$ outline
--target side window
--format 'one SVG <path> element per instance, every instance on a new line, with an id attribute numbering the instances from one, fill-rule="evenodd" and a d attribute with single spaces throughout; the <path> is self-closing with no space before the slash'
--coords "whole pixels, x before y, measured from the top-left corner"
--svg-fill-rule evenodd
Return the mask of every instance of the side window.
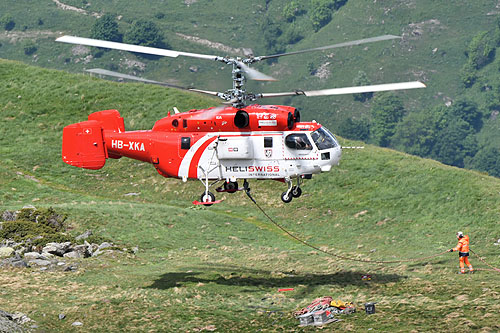
<path id="1" fill-rule="evenodd" d="M 273 146 L 273 138 L 271 137 L 264 137 L 264 148 L 272 148 Z"/>
<path id="2" fill-rule="evenodd" d="M 190 137 L 182 137 L 181 140 L 181 149 L 190 149 Z"/>
<path id="3" fill-rule="evenodd" d="M 303 150 L 312 150 L 312 146 L 309 140 L 306 135 L 307 134 L 301 133 L 294 133 L 296 134 L 292 134 L 288 135 L 285 139 L 285 142 L 286 146 L 292 149 Z"/>

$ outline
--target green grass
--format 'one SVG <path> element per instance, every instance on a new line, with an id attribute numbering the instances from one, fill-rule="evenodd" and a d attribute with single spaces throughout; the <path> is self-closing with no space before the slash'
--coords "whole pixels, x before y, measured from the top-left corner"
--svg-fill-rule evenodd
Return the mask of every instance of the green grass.
<path id="1" fill-rule="evenodd" d="M 117 107 L 125 119 L 126 129 L 148 129 L 175 105 L 182 111 L 214 105 L 217 101 L 166 89 L 138 84 L 118 84 L 78 75 L 26 66 L 16 62 L 0 60 L 0 151 L 0 209 L 19 209 L 28 204 L 51 208 L 68 215 L 67 223 L 73 236 L 89 229 L 125 248 L 139 247 L 139 254 L 117 253 L 79 261 L 78 272 L 58 273 L 40 272 L 36 269 L 3 269 L 0 278 L 2 310 L 24 312 L 44 330 L 60 332 L 76 331 L 71 322 L 82 321 L 84 331 L 194 331 L 216 327 L 218 331 L 294 331 L 313 332 L 314 328 L 297 328 L 298 322 L 291 314 L 317 297 L 328 295 L 357 304 L 358 312 L 330 325 L 329 329 L 364 331 L 370 328 L 381 331 L 453 331 L 459 325 L 471 330 L 497 331 L 498 325 L 500 279 L 498 273 L 480 270 L 476 275 L 456 276 L 458 261 L 456 254 L 446 254 L 431 260 L 385 265 L 340 260 L 323 254 L 296 242 L 270 223 L 242 193 L 227 194 L 223 203 L 207 208 L 190 205 L 203 190 L 200 183 L 161 178 L 150 164 L 124 159 L 108 161 L 103 169 L 95 171 L 77 169 L 64 164 L 60 156 L 62 127 L 85 119 L 90 112 Z M 444 166 L 439 163 L 368 145 L 363 150 L 345 150 L 340 166 L 305 183 L 303 196 L 287 205 L 279 200 L 284 184 L 258 180 L 251 184 L 253 195 L 266 212 L 295 235 L 334 254 L 373 260 L 393 260 L 431 256 L 456 245 L 455 232 L 461 230 L 470 235 L 473 249 L 494 266 L 500 266 L 498 247 L 492 244 L 500 237 L 498 196 L 500 192 L 500 181 L 487 175 Z M 368 317 L 361 306 L 369 301 L 377 302 L 377 313 Z M 472 255 L 471 261 L 476 268 L 488 268 Z M 362 274 L 373 274 L 373 281 L 361 281 Z M 295 288 L 292 292 L 279 293 L 278 288 Z M 341 139 L 343 145 L 362 145 Z M 58 320 L 59 313 L 65 313 L 68 319 Z M 124 196 L 133 191 L 139 196 Z"/>

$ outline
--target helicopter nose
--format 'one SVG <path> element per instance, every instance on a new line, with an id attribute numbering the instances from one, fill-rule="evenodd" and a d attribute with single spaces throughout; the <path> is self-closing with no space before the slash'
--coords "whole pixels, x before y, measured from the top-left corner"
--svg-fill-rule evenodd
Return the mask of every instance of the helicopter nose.
<path id="1" fill-rule="evenodd" d="M 338 165 L 341 157 L 341 151 L 340 147 L 337 147 L 327 152 L 323 152 L 321 155 L 322 160 L 325 162 L 321 167 L 321 172 L 327 172 L 331 170 L 332 166 L 337 165 Z"/>

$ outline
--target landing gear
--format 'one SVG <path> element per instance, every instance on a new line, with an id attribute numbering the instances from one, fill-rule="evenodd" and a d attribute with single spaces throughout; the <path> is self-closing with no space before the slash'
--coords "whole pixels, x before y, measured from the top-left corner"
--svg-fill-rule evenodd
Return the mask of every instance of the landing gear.
<path id="1" fill-rule="evenodd" d="M 229 193 L 234 193 L 238 191 L 238 184 L 235 180 L 234 182 L 230 181 L 225 181 L 223 185 L 225 191 Z"/>
<path id="2" fill-rule="evenodd" d="M 286 191 L 282 193 L 281 197 L 282 201 L 286 203 L 290 203 L 292 201 L 293 197 L 293 196 L 290 191 Z"/>
<path id="3" fill-rule="evenodd" d="M 293 186 L 292 189 L 291 193 L 294 198 L 297 198 L 301 196 L 302 192 L 301 188 L 297 185 L 298 186 Z"/>
<path id="4" fill-rule="evenodd" d="M 293 186 L 292 179 L 290 178 L 285 178 L 285 182 L 287 183 L 288 187 L 287 191 L 283 192 L 281 196 L 282 201 L 286 203 L 287 203 L 291 202 L 293 198 L 297 198 L 301 196 L 302 192 L 302 191 L 300 187 L 301 180 L 300 182 L 301 177 L 297 177 L 297 185 Z"/>
<path id="5" fill-rule="evenodd" d="M 201 196 L 200 198 L 200 202 L 205 206 L 212 206 L 215 201 L 215 195 L 212 193 L 208 191 L 204 191 Z"/>

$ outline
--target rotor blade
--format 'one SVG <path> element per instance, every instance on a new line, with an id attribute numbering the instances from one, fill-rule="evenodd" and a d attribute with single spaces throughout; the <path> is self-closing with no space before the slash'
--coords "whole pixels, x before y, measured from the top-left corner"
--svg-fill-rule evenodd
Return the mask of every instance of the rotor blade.
<path id="1" fill-rule="evenodd" d="M 190 91 L 206 94 L 215 96 L 219 96 L 220 94 L 219 92 L 211 91 L 202 90 L 198 89 L 191 88 L 187 89 Z"/>
<path id="2" fill-rule="evenodd" d="M 262 81 L 277 81 L 276 79 L 272 77 L 258 71 L 252 68 L 240 61 L 237 61 L 237 65 L 247 74 L 249 79 L 253 80 Z"/>
<path id="3" fill-rule="evenodd" d="M 278 97 L 289 96 L 302 95 L 310 97 L 319 96 L 338 95 L 351 94 L 373 92 L 399 90 L 421 88 L 427 87 L 422 82 L 416 81 L 412 82 L 394 83 L 386 84 L 363 86 L 359 86 L 339 88 L 328 89 L 311 91 L 301 91 L 278 93 L 265 93 L 257 95 L 257 97 L 265 98 L 270 97 Z"/>
<path id="4" fill-rule="evenodd" d="M 183 87 L 162 82 L 146 79 L 139 77 L 135 76 L 107 70 L 99 68 L 94 68 L 96 69 L 89 69 L 85 71 L 96 74 L 110 76 L 124 79 L 138 81 L 140 82 L 153 84 L 180 89 L 187 90 L 188 88 Z"/>
<path id="5" fill-rule="evenodd" d="M 347 42 L 346 42 L 315 48 L 297 51 L 266 56 L 255 57 L 256 61 L 267 59 L 275 58 L 283 56 L 298 54 L 316 51 L 326 50 L 328 49 L 352 46 L 375 42 L 394 39 L 403 38 L 399 36 L 389 35 L 384 35 L 380 36 L 374 37 Z"/>
<path id="6" fill-rule="evenodd" d="M 114 42 L 94 39 L 78 37 L 74 36 L 63 36 L 56 39 L 57 42 L 62 42 L 66 43 L 83 45 L 127 51 L 147 54 L 154 55 L 172 57 L 185 56 L 195 58 L 212 60 L 216 60 L 219 58 L 214 55 L 207 55 L 175 51 L 170 50 L 136 45 Z"/>

